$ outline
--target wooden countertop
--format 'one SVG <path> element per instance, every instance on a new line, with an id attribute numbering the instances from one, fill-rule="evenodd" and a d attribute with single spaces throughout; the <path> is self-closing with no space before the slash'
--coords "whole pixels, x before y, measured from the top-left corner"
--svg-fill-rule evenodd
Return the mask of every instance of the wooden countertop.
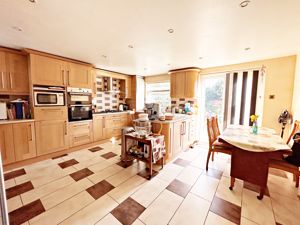
<path id="1" fill-rule="evenodd" d="M 157 119 L 150 122 L 155 123 L 160 123 L 165 124 L 172 123 L 185 120 L 191 119 L 197 115 L 193 115 L 179 114 L 175 114 L 174 118 L 171 120 L 166 120 L 162 121 Z"/>
<path id="2" fill-rule="evenodd" d="M 21 123 L 29 122 L 33 122 L 36 120 L 32 119 L 16 119 L 14 120 L 0 120 L 0 125 L 10 124 Z"/>

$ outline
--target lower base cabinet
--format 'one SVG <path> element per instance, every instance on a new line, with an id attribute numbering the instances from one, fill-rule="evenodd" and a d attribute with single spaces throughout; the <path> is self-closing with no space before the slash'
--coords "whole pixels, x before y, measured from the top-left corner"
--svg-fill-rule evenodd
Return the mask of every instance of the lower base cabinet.
<path id="1" fill-rule="evenodd" d="M 103 131 L 105 121 L 104 120 L 105 117 L 100 115 L 93 115 L 93 135 L 94 141 L 99 141 L 105 139 L 104 130 Z"/>
<path id="2" fill-rule="evenodd" d="M 69 124 L 69 131 L 70 147 L 73 147 L 89 143 L 93 142 L 93 126 L 92 121 L 82 121 L 78 122 L 73 122 Z"/>
<path id="3" fill-rule="evenodd" d="M 68 148 L 68 132 L 67 121 L 65 120 L 50 120 L 48 121 L 41 121 L 35 122 L 36 132 L 36 136 L 37 154 L 38 156 L 47 154 L 62 150 Z"/>

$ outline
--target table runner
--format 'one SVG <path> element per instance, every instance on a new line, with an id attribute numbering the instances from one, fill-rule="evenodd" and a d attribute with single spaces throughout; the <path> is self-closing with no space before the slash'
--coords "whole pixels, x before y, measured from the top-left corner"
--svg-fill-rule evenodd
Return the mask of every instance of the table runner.
<path id="1" fill-rule="evenodd" d="M 224 131 L 219 137 L 219 139 L 224 141 L 238 148 L 249 151 L 254 152 L 269 152 L 281 150 L 290 150 L 290 148 L 283 140 L 279 135 L 275 134 L 274 130 L 268 128 L 260 127 L 258 129 L 258 134 L 252 134 L 252 128 L 248 126 L 234 126 L 232 125 L 227 128 Z"/>

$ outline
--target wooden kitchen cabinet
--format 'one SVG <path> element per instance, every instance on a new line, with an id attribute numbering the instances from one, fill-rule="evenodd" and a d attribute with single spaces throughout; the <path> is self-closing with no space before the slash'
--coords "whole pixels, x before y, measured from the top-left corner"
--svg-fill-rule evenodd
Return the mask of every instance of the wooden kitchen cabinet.
<path id="1" fill-rule="evenodd" d="M 80 122 L 75 122 L 69 123 L 69 133 L 70 147 L 78 146 L 81 145 L 93 142 L 93 125 L 92 121 L 78 121 Z"/>
<path id="2" fill-rule="evenodd" d="M 12 124 L 7 124 L 5 125 L 0 125 L 0 146 L 2 159 L 3 165 L 5 165 L 10 163 L 15 162 L 14 142 L 14 141 Z"/>
<path id="3" fill-rule="evenodd" d="M 20 53 L 15 53 L 12 51 L 0 51 L 0 92 L 4 94 L 20 94 L 25 95 L 29 94 L 29 86 L 28 65 L 27 56 Z"/>
<path id="4" fill-rule="evenodd" d="M 170 91 L 171 98 L 197 98 L 199 95 L 199 70 L 197 69 L 187 69 L 189 70 L 184 70 L 172 71 L 168 74 L 170 74 L 170 79 L 171 93 Z"/>
<path id="5" fill-rule="evenodd" d="M 63 60 L 55 59 L 50 57 L 32 54 L 30 54 L 30 65 L 31 81 L 33 85 L 37 85 L 58 86 L 65 86 L 66 82 L 66 62 L 62 61 Z"/>
<path id="6" fill-rule="evenodd" d="M 15 161 L 19 161 L 35 157 L 36 155 L 36 148 L 35 133 L 35 129 L 34 122 L 30 122 L 26 123 L 17 123 L 12 125 L 13 129 L 14 145 L 15 157 Z"/>
<path id="7" fill-rule="evenodd" d="M 105 139 L 104 130 L 104 123 L 105 117 L 103 116 L 94 114 L 93 117 L 93 133 L 94 141 L 99 141 Z"/>
<path id="8" fill-rule="evenodd" d="M 173 134 L 172 138 L 173 142 L 173 146 L 172 157 L 176 156 L 182 149 L 182 139 L 181 135 L 182 131 L 182 121 L 176 121 L 178 122 L 174 122 L 173 127 Z"/>
<path id="9" fill-rule="evenodd" d="M 69 63 L 67 66 L 67 77 L 68 83 L 67 81 L 68 86 L 72 87 L 83 88 L 87 88 L 92 89 L 92 73 L 91 75 L 92 68 L 88 66 L 73 63 Z"/>
<path id="10" fill-rule="evenodd" d="M 59 151 L 68 148 L 68 132 L 67 121 L 65 120 L 44 120 L 46 121 L 41 121 L 35 122 L 36 134 L 36 138 L 37 154 L 38 156 L 47 154 Z"/>

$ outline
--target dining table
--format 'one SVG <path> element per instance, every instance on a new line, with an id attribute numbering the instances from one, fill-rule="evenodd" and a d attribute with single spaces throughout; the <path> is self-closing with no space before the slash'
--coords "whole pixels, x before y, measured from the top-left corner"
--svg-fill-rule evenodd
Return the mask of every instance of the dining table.
<path id="1" fill-rule="evenodd" d="M 273 158 L 282 158 L 284 153 L 292 150 L 277 133 L 272 129 L 259 126 L 257 134 L 253 133 L 251 126 L 233 125 L 229 125 L 218 138 L 219 141 L 228 144 L 232 147 L 231 164 L 230 174 L 231 180 L 229 189 L 233 191 L 235 179 L 239 179 L 251 183 L 260 187 L 260 194 L 256 197 L 260 200 L 263 199 L 267 186 L 269 167 L 269 161 Z"/>

